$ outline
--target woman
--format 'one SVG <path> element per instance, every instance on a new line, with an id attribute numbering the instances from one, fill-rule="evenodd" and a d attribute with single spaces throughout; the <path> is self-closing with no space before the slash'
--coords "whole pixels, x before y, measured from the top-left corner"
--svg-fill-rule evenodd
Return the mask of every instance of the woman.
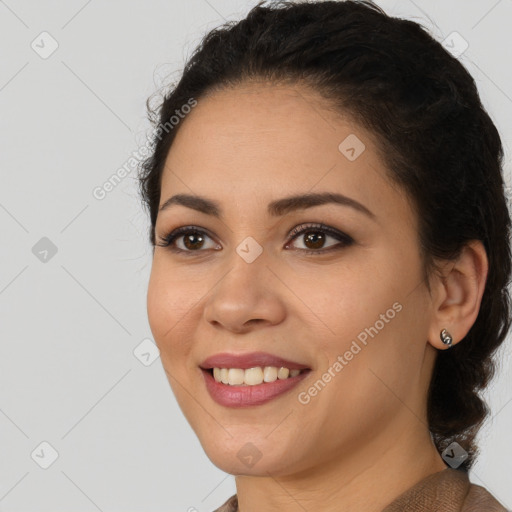
<path id="1" fill-rule="evenodd" d="M 506 285 L 511 273 L 510 222 L 501 172 L 503 152 L 498 132 L 481 103 L 473 79 L 459 62 L 416 23 L 387 16 L 380 8 L 364 0 L 326 3 L 281 2 L 254 7 L 243 21 L 211 31 L 188 62 L 181 79 L 165 97 L 159 113 L 153 112 L 156 145 L 140 172 L 141 193 L 150 215 L 153 261 L 147 300 L 149 322 L 170 384 L 182 410 L 213 464 L 236 477 L 237 492 L 217 511 L 405 511 L 506 510 L 486 488 L 469 483 L 468 474 L 478 452 L 474 439 L 488 411 L 478 393 L 494 375 L 493 356 L 510 328 L 510 299 Z"/>

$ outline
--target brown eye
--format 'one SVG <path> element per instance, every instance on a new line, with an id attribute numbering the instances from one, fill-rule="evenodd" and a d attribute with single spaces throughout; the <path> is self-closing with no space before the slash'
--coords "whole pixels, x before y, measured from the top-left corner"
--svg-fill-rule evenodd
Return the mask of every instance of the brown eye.
<path id="1" fill-rule="evenodd" d="M 199 234 L 196 233 L 192 234 L 184 235 L 183 238 L 184 244 L 187 249 L 191 250 L 200 249 L 204 243 L 204 238 L 202 234 Z"/>
<path id="2" fill-rule="evenodd" d="M 314 224 L 295 228 L 290 234 L 292 241 L 297 239 L 301 240 L 305 246 L 305 250 L 299 247 L 298 249 L 309 254 L 318 253 L 322 253 L 342 248 L 351 245 L 354 241 L 350 236 L 321 224 Z M 338 241 L 338 243 L 326 247 L 324 246 L 328 238 L 330 238 Z"/>
<path id="3" fill-rule="evenodd" d="M 299 248 L 295 247 L 295 249 L 308 254 L 321 254 L 346 247 L 354 243 L 354 240 L 349 236 L 339 231 L 321 224 L 314 224 L 295 228 L 290 234 L 291 242 L 301 237 L 305 248 Z M 167 235 L 161 238 L 156 245 L 167 248 L 173 252 L 191 255 L 197 253 L 206 252 L 202 249 L 208 249 L 219 250 L 222 248 L 218 244 L 212 243 L 210 247 L 207 246 L 208 240 L 214 240 L 204 230 L 193 226 L 185 226 L 176 229 Z M 338 242 L 329 246 L 325 247 L 326 241 L 330 238 Z M 288 248 L 290 244 L 288 244 L 284 247 Z"/>
<path id="4" fill-rule="evenodd" d="M 310 232 L 304 236 L 304 241 L 305 245 L 309 248 L 317 249 L 321 249 L 325 243 L 326 235 L 321 232 Z"/>
<path id="5" fill-rule="evenodd" d="M 211 238 L 207 233 L 200 229 L 189 226 L 176 229 L 162 238 L 156 245 L 163 247 L 167 247 L 174 252 L 189 253 L 200 252 L 204 249 L 206 240 Z M 182 247 L 177 246 L 179 241 L 182 241 Z M 212 247 L 205 247 L 215 249 L 217 247 L 214 243 Z"/>

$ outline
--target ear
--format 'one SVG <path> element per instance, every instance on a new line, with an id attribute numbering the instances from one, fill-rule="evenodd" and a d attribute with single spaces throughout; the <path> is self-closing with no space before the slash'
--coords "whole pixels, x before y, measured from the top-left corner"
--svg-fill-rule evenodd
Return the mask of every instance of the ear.
<path id="1" fill-rule="evenodd" d="M 446 262 L 442 268 L 441 276 L 436 275 L 432 286 L 433 308 L 433 315 L 429 333 L 429 342 L 435 348 L 443 350 L 450 348 L 441 341 L 440 334 L 443 329 L 447 330 L 453 339 L 452 346 L 456 344 L 465 337 L 477 318 L 484 290 L 488 272 L 488 259 L 483 243 L 479 240 L 472 240 L 466 244 L 457 260 Z"/>

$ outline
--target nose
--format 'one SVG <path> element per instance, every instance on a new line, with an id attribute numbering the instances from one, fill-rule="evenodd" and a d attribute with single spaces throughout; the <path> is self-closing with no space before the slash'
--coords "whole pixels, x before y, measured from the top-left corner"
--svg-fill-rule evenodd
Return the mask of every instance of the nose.
<path id="1" fill-rule="evenodd" d="M 249 263 L 233 250 L 233 256 L 229 260 L 229 269 L 212 283 L 212 288 L 204 304 L 204 317 L 207 322 L 216 328 L 223 328 L 234 333 L 241 334 L 252 330 L 278 324 L 284 320 L 286 311 L 285 306 L 285 287 L 280 279 L 276 275 L 276 270 L 269 267 L 268 262 L 263 253 L 253 261 Z"/>

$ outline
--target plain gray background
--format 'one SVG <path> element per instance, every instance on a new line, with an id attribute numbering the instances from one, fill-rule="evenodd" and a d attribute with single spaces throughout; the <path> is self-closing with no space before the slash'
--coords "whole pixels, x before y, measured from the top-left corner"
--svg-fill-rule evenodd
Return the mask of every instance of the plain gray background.
<path id="1" fill-rule="evenodd" d="M 138 197 L 134 170 L 100 201 L 92 192 L 110 178 L 147 139 L 150 132 L 145 110 L 145 99 L 176 77 L 203 34 L 224 21 L 242 18 L 257 1 L 232 0 L 68 1 L 0 0 L 0 141 L 0 221 L 2 252 L 0 271 L 0 440 L 0 511 L 112 511 L 212 511 L 235 492 L 234 479 L 211 464 L 176 403 L 157 354 L 140 356 L 151 348 L 151 334 L 146 314 L 146 291 L 151 265 L 151 250 L 147 236 L 148 222 Z M 406 0 L 402 1 L 378 0 L 388 13 L 423 23 L 439 41 L 458 33 L 455 47 L 463 50 L 462 40 L 469 45 L 459 57 L 475 78 L 485 105 L 501 133 L 506 152 L 506 180 L 510 184 L 510 146 L 512 131 L 512 72 L 507 55 L 511 46 L 512 0 Z M 512 454 L 511 441 L 512 412 L 511 339 L 500 351 L 500 372 L 486 394 L 493 414 L 479 435 L 482 453 L 469 478 L 488 489 L 506 506 L 512 509 Z"/>

